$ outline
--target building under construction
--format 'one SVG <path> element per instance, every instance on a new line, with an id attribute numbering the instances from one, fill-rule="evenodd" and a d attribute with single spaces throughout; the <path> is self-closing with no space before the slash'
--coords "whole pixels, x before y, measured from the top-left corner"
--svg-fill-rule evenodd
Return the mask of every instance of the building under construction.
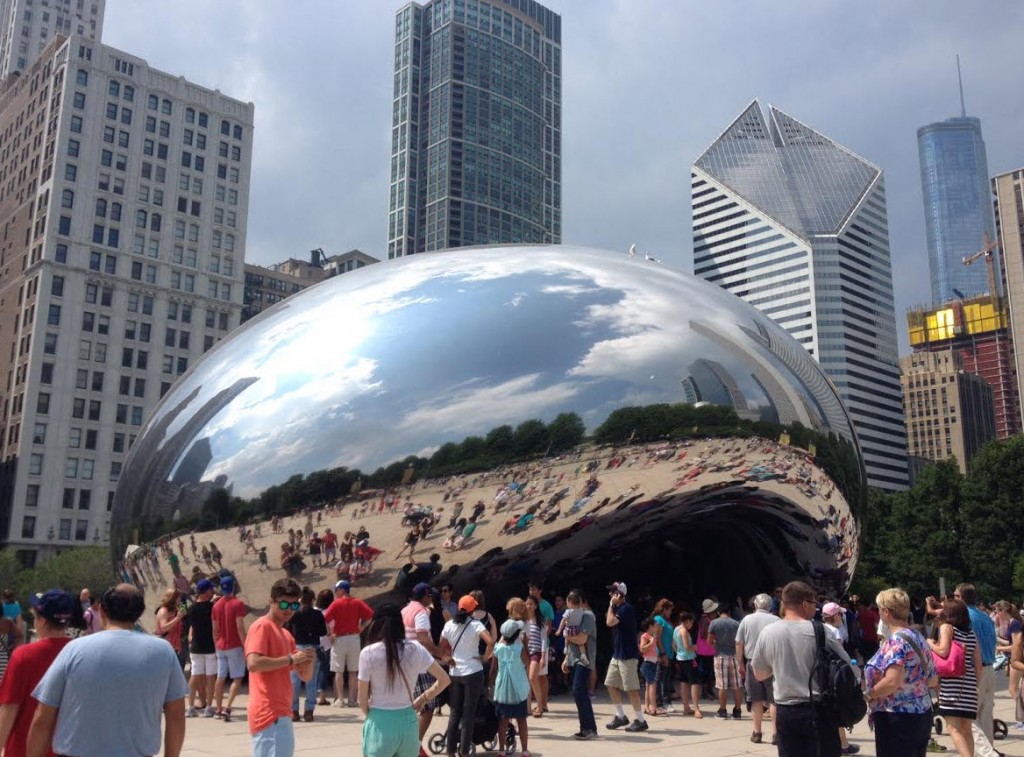
<path id="1" fill-rule="evenodd" d="M 987 295 L 952 301 L 938 307 L 914 309 L 907 314 L 910 345 L 915 352 L 937 352 L 952 349 L 958 353 L 964 371 L 980 375 L 992 387 L 997 439 L 1003 439 L 1021 434 L 1021 412 L 1013 345 L 1010 331 L 1008 311 L 1002 297 Z"/>

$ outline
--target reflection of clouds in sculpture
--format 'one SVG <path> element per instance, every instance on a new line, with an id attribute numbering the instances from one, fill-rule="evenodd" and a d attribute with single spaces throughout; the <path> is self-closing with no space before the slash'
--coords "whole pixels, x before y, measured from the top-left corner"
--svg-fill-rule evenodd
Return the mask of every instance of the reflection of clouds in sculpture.
<path id="1" fill-rule="evenodd" d="M 568 404 L 577 391 L 577 386 L 567 382 L 539 387 L 539 374 L 529 374 L 492 386 L 475 379 L 448 391 L 443 390 L 428 402 L 422 404 L 404 417 L 399 429 L 415 438 L 418 434 L 429 433 L 434 439 L 439 434 L 450 434 L 453 438 L 486 431 L 507 421 L 509 407 L 515 407 L 518 415 L 525 419 L 540 416 L 552 417 Z"/>
<path id="2" fill-rule="evenodd" d="M 264 475 L 255 474 L 260 485 L 271 485 L 279 467 L 327 464 L 336 452 L 319 447 L 316 436 L 309 434 L 309 406 L 319 406 L 319 422 L 327 425 L 353 420 L 348 398 L 368 394 L 377 394 L 383 391 L 381 382 L 372 381 L 376 364 L 368 359 L 357 359 L 351 364 L 319 374 L 297 371 L 271 375 L 253 385 L 238 401 L 224 409 L 208 427 L 218 462 L 210 467 L 208 476 L 225 475 L 234 480 L 264 468 Z M 267 448 L 277 449 L 273 466 L 267 466 L 263 450 Z"/>

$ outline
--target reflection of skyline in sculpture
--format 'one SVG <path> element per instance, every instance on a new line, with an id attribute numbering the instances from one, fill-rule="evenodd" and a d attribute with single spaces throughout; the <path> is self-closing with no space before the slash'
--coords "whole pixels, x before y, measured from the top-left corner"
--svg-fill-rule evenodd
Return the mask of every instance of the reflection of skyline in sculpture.
<path id="1" fill-rule="evenodd" d="M 623 444 L 635 429 L 640 439 L 675 438 L 678 433 L 731 434 L 755 421 L 790 419 L 819 434 L 800 442 L 826 448 L 830 432 L 845 445 L 833 444 L 828 474 L 807 473 L 812 492 L 840 490 L 829 502 L 848 526 L 839 549 L 818 545 L 815 536 L 763 557 L 780 580 L 793 574 L 795 565 L 814 566 L 814 573 L 828 576 L 839 570 L 835 554 L 848 554 L 838 575 L 848 576 L 856 551 L 855 517 L 864 503 L 854 436 L 834 391 L 808 355 L 796 346 L 785 358 L 776 353 L 789 338 L 765 317 L 718 289 L 683 274 L 618 255 L 580 248 L 504 247 L 422 255 L 363 269 L 297 294 L 221 343 L 172 388 L 132 452 L 118 490 L 114 519 L 122 528 L 181 510 L 183 521 L 199 512 L 212 491 L 224 488 L 253 507 L 263 493 L 297 478 L 347 473 L 378 488 L 385 468 L 414 455 L 420 476 L 431 477 L 429 460 L 441 447 L 485 437 L 506 423 L 513 430 L 534 418 L 548 425 L 560 414 L 576 414 L 591 436 L 618 410 L 637 408 L 639 424 L 606 443 Z M 805 485 L 797 474 L 799 451 L 787 470 L 774 471 L 772 459 L 747 474 L 750 483 L 737 489 L 726 472 L 744 467 L 708 451 L 708 462 L 692 472 L 688 460 L 677 460 L 672 496 L 649 490 L 646 499 L 673 502 L 669 531 L 686 524 L 694 550 L 705 550 L 710 542 L 698 538 L 703 526 L 726 525 L 739 550 L 798 539 L 788 520 L 803 518 L 816 497 L 785 492 Z M 701 424 L 688 419 L 649 438 L 649 422 L 689 397 L 681 367 L 697 365 L 697 378 L 688 376 L 690 392 L 711 392 L 741 416 L 715 411 Z M 689 499 L 709 481 L 719 488 L 715 508 L 690 508 Z M 743 531 L 750 511 L 762 507 L 761 535 Z M 761 494 L 786 477 L 794 479 L 772 493 L 774 505 L 759 505 Z M 508 454 L 471 463 L 490 469 L 516 459 Z M 822 515 L 806 515 L 813 532 Z M 532 457 L 514 465 L 538 465 Z M 686 316 L 700 313 L 699 325 Z M 708 553 L 709 565 L 722 558 Z"/>

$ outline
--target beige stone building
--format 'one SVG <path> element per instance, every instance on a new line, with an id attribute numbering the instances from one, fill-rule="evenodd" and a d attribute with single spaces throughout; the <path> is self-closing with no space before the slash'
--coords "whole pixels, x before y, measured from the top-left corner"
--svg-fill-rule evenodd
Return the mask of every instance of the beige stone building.
<path id="1" fill-rule="evenodd" d="M 908 452 L 910 456 L 935 461 L 955 458 L 962 472 L 966 473 L 969 461 L 985 443 L 996 438 L 994 405 L 992 388 L 980 375 L 964 372 L 961 356 L 955 348 L 937 351 L 921 351 L 901 358 L 901 383 L 908 436 Z"/>

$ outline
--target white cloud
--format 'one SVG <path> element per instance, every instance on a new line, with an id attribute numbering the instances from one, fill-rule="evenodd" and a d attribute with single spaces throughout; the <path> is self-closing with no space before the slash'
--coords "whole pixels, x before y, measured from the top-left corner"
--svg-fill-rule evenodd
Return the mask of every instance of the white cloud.
<path id="1" fill-rule="evenodd" d="M 1024 89 L 1024 69 L 1018 62 L 1024 19 L 1018 0 L 986 2 L 874 0 L 852 7 L 841 0 L 764 3 L 735 0 L 672 2 L 661 0 L 547 0 L 563 20 L 563 210 L 565 242 L 626 250 L 632 242 L 674 267 L 690 267 L 689 171 L 692 161 L 754 96 L 773 103 L 885 168 L 901 342 L 905 308 L 928 299 L 925 246 L 915 133 L 918 126 L 959 113 L 953 55 L 962 53 L 968 112 L 982 118 L 992 174 L 1024 165 L 1019 136 L 1024 126 L 1024 100 L 1012 94 Z M 280 0 L 178 0 L 161 3 L 108 0 L 104 41 L 146 58 L 152 65 L 256 104 L 256 131 L 247 259 L 266 265 L 320 246 L 332 253 L 358 247 L 381 257 L 385 247 L 393 58 L 393 18 L 404 0 L 305 0 L 302 4 Z"/>

